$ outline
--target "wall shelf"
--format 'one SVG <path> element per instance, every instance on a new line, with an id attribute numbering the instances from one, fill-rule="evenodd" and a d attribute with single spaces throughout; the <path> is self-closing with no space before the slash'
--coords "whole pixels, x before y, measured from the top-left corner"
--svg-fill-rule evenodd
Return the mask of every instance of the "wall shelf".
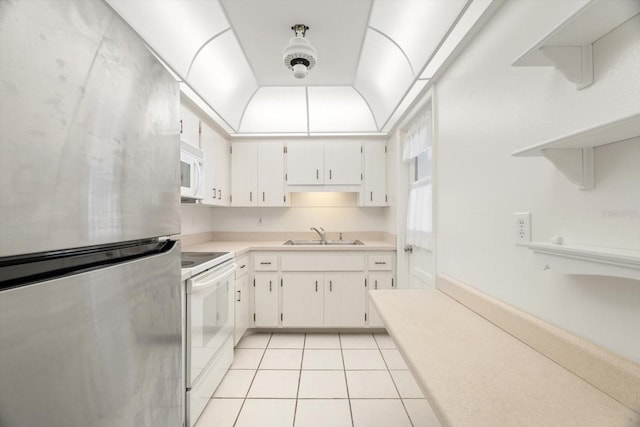
<path id="1" fill-rule="evenodd" d="M 608 0 L 595 0 L 590 2 L 563 23 L 555 30 L 531 48 L 513 63 L 513 66 L 554 66 L 571 82 L 575 83 L 578 90 L 585 88 L 593 83 L 593 43 L 614 29 L 640 13 L 640 1 L 624 1 L 612 2 Z"/>
<path id="2" fill-rule="evenodd" d="M 526 245 L 535 253 L 536 262 L 545 270 L 554 270 L 564 274 L 577 275 L 594 275 L 626 278 L 640 280 L 640 251 L 636 251 L 576 245 L 560 245 L 538 242 L 533 242 Z"/>
<path id="3" fill-rule="evenodd" d="M 542 156 L 546 158 L 573 183 L 577 185 L 583 190 L 589 190 L 595 188 L 595 171 L 594 148 L 600 146 L 633 138 L 640 137 L 640 113 L 620 119 L 600 124 L 590 128 L 539 143 L 514 152 L 513 156 L 522 157 Z"/>

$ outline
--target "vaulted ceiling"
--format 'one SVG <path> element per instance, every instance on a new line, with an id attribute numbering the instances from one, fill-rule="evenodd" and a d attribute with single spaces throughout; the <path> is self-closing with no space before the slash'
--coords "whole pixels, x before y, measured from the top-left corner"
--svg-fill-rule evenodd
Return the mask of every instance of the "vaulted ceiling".
<path id="1" fill-rule="evenodd" d="M 427 67 L 441 45 L 472 6 L 471 0 L 106 0 L 139 34 L 183 84 L 189 94 L 203 102 L 218 125 L 231 136 L 268 135 L 387 134 L 432 77 L 434 67 Z M 317 64 L 305 79 L 296 79 L 283 63 L 282 50 L 294 34 L 290 27 L 295 24 L 304 24 L 310 27 L 305 36 L 319 52 Z M 475 0 L 475 3 L 491 3 L 491 0 Z"/>

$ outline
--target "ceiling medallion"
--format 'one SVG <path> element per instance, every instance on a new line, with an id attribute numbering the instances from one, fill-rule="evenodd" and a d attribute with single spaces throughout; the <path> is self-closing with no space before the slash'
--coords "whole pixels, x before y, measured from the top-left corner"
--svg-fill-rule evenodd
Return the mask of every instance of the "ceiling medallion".
<path id="1" fill-rule="evenodd" d="M 288 44 L 283 50 L 283 59 L 284 63 L 289 69 L 293 71 L 295 77 L 299 79 L 305 78 L 310 70 L 314 67 L 317 61 L 317 51 L 305 37 L 306 31 L 310 28 L 302 24 L 297 24 L 290 28 L 295 32 L 295 36 L 290 40 Z"/>

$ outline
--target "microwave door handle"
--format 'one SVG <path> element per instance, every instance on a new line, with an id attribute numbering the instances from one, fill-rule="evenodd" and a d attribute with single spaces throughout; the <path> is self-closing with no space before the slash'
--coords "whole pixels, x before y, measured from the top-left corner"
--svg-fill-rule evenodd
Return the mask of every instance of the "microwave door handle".
<path id="1" fill-rule="evenodd" d="M 200 188 L 202 180 L 201 179 L 201 169 L 199 160 L 194 162 L 195 168 L 195 180 L 196 180 L 194 188 L 194 194 L 196 195 L 200 193 Z"/>
<path id="2" fill-rule="evenodd" d="M 237 265 L 234 263 L 227 269 L 212 279 L 208 280 L 205 282 L 199 283 L 195 286 L 191 285 L 191 293 L 199 292 L 204 290 L 212 286 L 215 286 L 221 279 L 230 274 L 236 269 Z"/>

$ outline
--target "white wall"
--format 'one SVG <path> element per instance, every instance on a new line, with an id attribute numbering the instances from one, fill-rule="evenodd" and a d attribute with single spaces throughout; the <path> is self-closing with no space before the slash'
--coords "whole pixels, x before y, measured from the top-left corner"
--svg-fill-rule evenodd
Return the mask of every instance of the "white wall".
<path id="1" fill-rule="evenodd" d="M 330 207 L 294 207 L 292 208 L 212 208 L 210 216 L 210 231 L 235 231 L 258 232 L 289 231 L 308 231 L 311 226 L 321 226 L 329 232 L 370 231 L 385 231 L 385 208 Z"/>
<path id="2" fill-rule="evenodd" d="M 533 240 L 548 242 L 553 235 L 562 235 L 567 243 L 640 250 L 640 139 L 596 148 L 596 189 L 582 192 L 543 158 L 517 158 L 510 156 L 513 151 L 545 140 L 640 111 L 640 16 L 594 44 L 595 83 L 580 92 L 553 67 L 511 67 L 513 61 L 576 11 L 583 1 L 506 1 L 493 18 L 436 84 L 437 164 L 438 270 L 630 359 L 640 362 L 640 282 L 606 277 L 566 276 L 553 271 L 541 271 L 535 268 L 531 251 L 514 245 L 514 211 L 532 212 Z"/>

